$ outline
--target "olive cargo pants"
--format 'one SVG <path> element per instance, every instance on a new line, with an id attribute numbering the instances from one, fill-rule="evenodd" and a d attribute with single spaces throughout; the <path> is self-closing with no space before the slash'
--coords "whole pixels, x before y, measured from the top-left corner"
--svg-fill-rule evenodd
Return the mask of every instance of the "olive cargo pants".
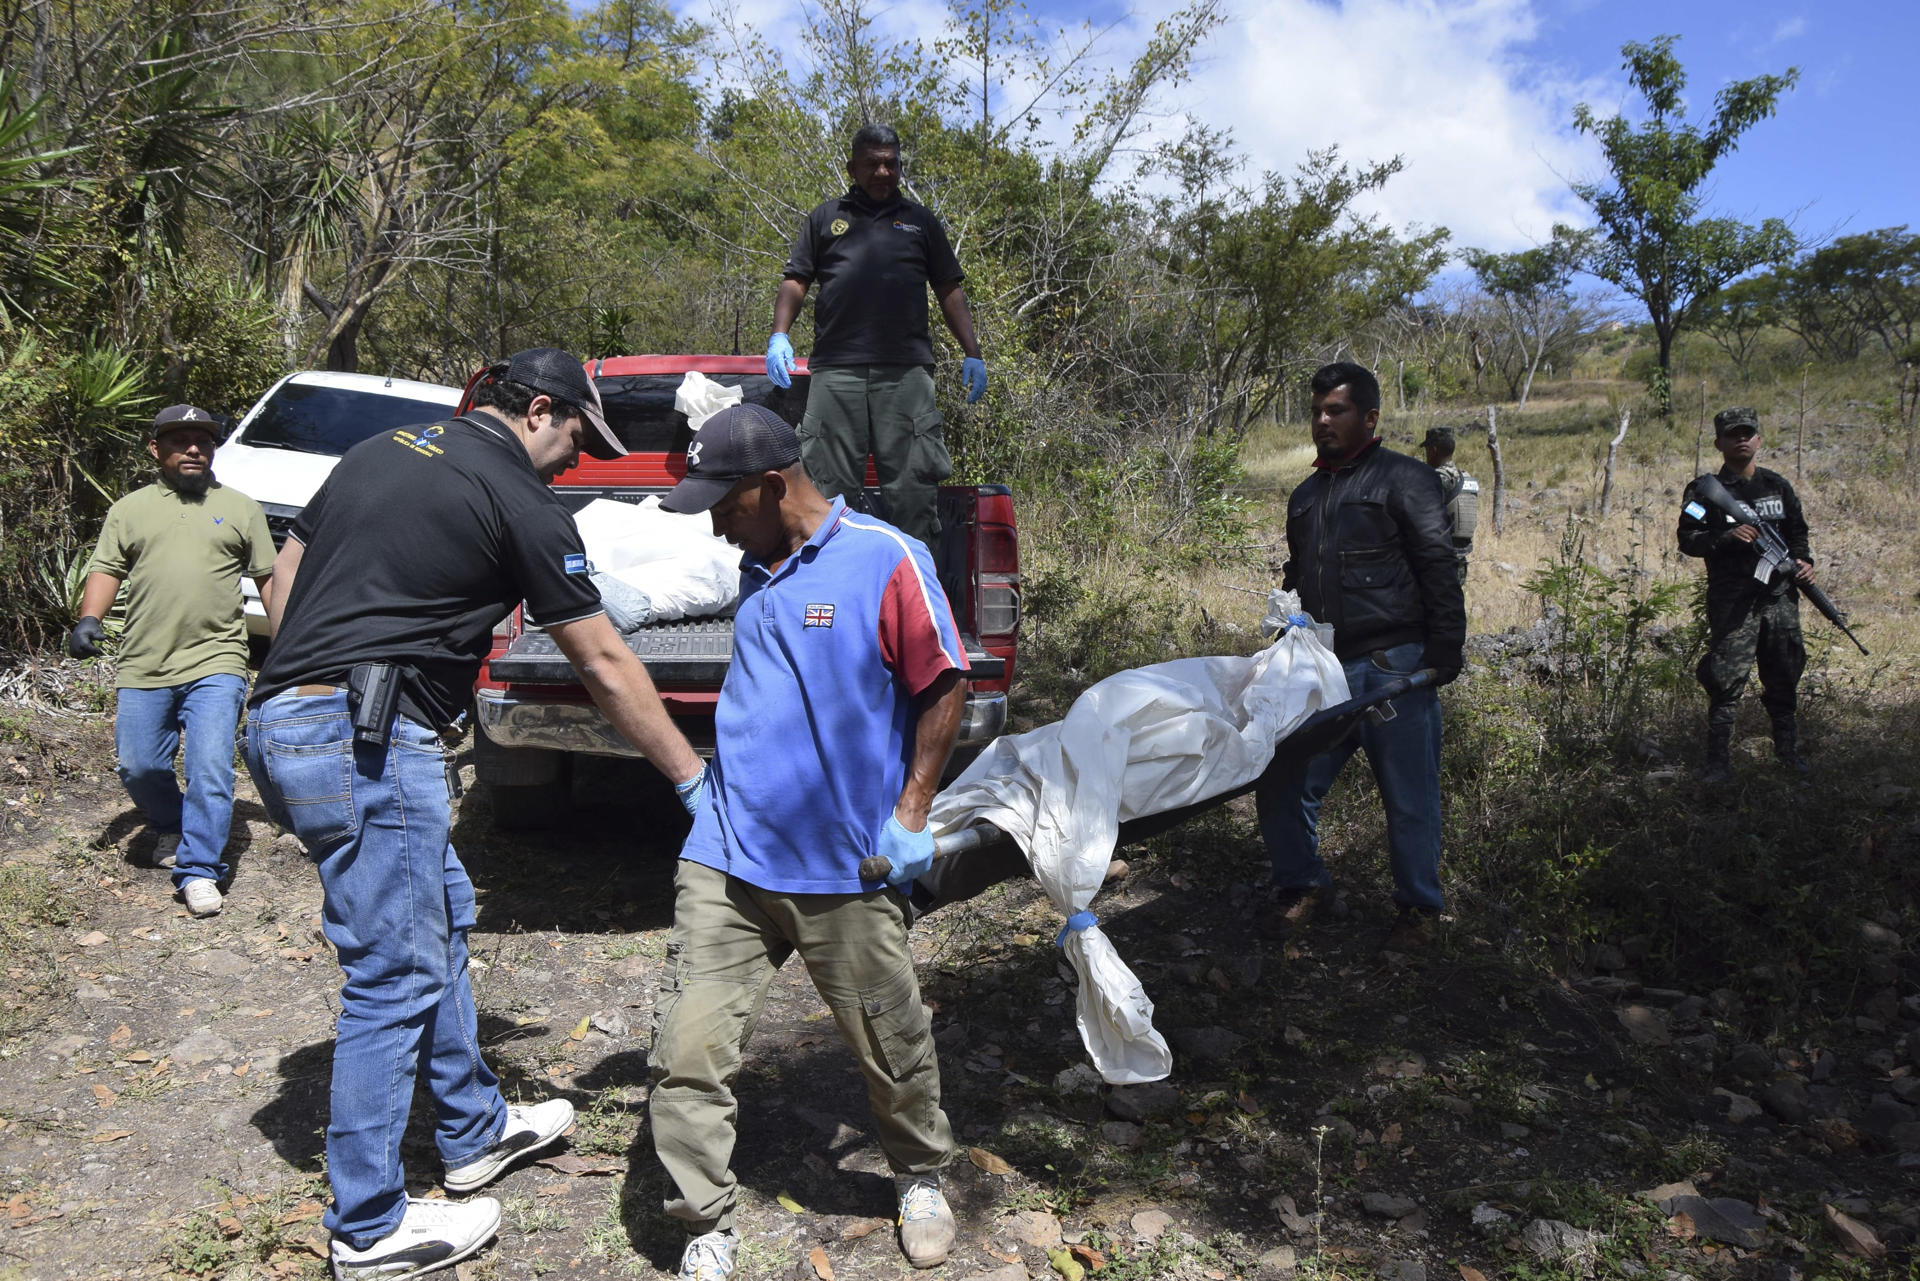
<path id="1" fill-rule="evenodd" d="M 953 473 L 952 461 L 944 441 L 930 368 L 911 365 L 856 365 L 813 368 L 806 411 L 798 432 L 806 471 L 826 497 L 846 496 L 856 507 L 865 481 L 867 456 L 871 453 L 885 505 L 885 518 L 904 532 L 935 549 L 939 530 L 937 507 L 938 485 Z"/>
<path id="2" fill-rule="evenodd" d="M 889 889 L 860 894 L 784 894 L 767 891 L 683 858 L 677 868 L 674 921 L 652 1020 L 650 1117 L 656 1151 L 677 1190 L 664 1209 L 697 1232 L 732 1227 L 737 1179 L 730 1168 L 738 1110 L 732 1087 L 773 978 L 796 950 L 861 1067 L 882 1147 L 895 1173 L 930 1173 L 951 1163 L 955 1149 L 948 1119 L 940 1106 L 938 1062 L 908 949 L 906 901 Z"/>

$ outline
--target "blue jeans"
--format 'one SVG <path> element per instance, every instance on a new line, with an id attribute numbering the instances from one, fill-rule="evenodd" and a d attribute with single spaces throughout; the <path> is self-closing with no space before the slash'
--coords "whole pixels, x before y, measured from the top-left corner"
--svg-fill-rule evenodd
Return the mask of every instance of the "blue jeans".
<path id="1" fill-rule="evenodd" d="M 470 1162 L 500 1139 L 507 1116 L 496 1078 L 481 1057 L 468 969 L 467 936 L 475 921 L 475 892 L 449 839 L 451 812 L 441 745 L 432 731 L 400 715 L 385 749 L 355 744 L 343 694 L 315 697 L 283 692 L 251 711 L 246 725 L 246 760 L 269 814 L 295 832 L 317 860 L 324 897 L 324 928 L 345 973 L 335 1043 L 326 1148 L 334 1202 L 323 1222 L 335 1236 L 362 1250 L 398 1226 L 406 1205 L 400 1149 L 417 1077 L 424 1078 L 437 1109 L 436 1144 L 449 1168 Z"/>
<path id="2" fill-rule="evenodd" d="M 245 680 L 238 675 L 216 674 L 175 686 L 146 689 L 118 688 L 115 730 L 119 775 L 127 792 L 155 830 L 180 836 L 172 879 L 176 887 L 191 879 L 226 880 L 229 870 L 222 857 L 230 832 L 234 779 L 234 739 L 245 698 Z M 185 799 L 175 779 L 173 758 L 184 742 Z"/>
<path id="3" fill-rule="evenodd" d="M 1364 749 L 1384 802 L 1395 902 L 1437 912 L 1443 904 L 1438 868 L 1441 846 L 1441 806 L 1440 787 L 1441 713 L 1437 691 L 1429 687 L 1393 699 L 1396 717 L 1382 725 L 1363 717 L 1359 732 L 1322 755 L 1271 770 L 1256 791 L 1258 815 L 1273 866 L 1273 884 L 1281 890 L 1331 884 L 1331 876 L 1318 852 L 1317 827 L 1322 800 L 1355 750 Z M 1383 651 L 1384 666 L 1369 655 L 1343 662 L 1351 694 L 1358 698 L 1418 669 L 1424 653 L 1424 645 L 1412 642 Z"/>

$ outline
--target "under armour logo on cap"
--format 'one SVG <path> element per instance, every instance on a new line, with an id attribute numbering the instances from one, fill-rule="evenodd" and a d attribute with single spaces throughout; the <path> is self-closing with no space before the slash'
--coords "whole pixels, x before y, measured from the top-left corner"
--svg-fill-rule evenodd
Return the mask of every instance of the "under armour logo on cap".
<path id="1" fill-rule="evenodd" d="M 663 509 L 687 515 L 707 511 L 741 479 L 762 472 L 783 470 L 800 460 L 800 445 L 794 427 L 773 410 L 760 404 L 742 403 L 721 409 L 702 424 L 687 449 L 688 473 L 662 501 Z"/>

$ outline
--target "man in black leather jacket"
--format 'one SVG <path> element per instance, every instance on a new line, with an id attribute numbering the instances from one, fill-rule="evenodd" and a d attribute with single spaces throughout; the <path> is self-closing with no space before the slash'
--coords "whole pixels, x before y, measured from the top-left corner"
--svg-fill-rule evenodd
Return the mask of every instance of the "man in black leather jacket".
<path id="1" fill-rule="evenodd" d="M 1456 678 L 1463 664 L 1464 601 L 1438 477 L 1422 461 L 1384 449 L 1378 437 L 1379 389 L 1375 377 L 1361 365 L 1342 362 L 1321 367 L 1311 381 L 1316 471 L 1290 495 L 1286 531 L 1290 553 L 1282 585 L 1298 592 L 1305 612 L 1334 628 L 1334 646 L 1355 697 L 1426 666 L 1436 669 L 1440 685 Z M 1396 717 L 1383 723 L 1364 719 L 1358 733 L 1319 757 L 1271 772 L 1257 791 L 1260 820 L 1274 868 L 1276 927 L 1304 922 L 1321 899 L 1331 897 L 1332 878 L 1317 850 L 1317 820 L 1322 799 L 1355 749 L 1365 750 L 1386 807 L 1389 852 L 1400 916 L 1385 944 L 1396 951 L 1421 946 L 1431 939 L 1428 921 L 1444 904 L 1438 874 L 1441 834 L 1439 774 L 1441 723 L 1438 697 L 1431 686 L 1395 700 Z"/>

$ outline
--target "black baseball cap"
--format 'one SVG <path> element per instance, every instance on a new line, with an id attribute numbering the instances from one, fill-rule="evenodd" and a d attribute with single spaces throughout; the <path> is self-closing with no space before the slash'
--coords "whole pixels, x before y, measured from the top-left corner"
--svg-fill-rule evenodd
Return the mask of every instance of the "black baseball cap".
<path id="1" fill-rule="evenodd" d="M 204 430 L 217 435 L 218 425 L 211 414 L 190 404 L 176 404 L 163 409 L 156 414 L 149 433 L 150 438 L 157 439 L 167 431 L 177 428 L 192 428 Z"/>
<path id="2" fill-rule="evenodd" d="M 601 399 L 594 383 L 579 360 L 558 348 L 542 347 L 519 351 L 488 371 L 495 378 L 516 383 L 578 407 L 594 430 L 588 434 L 583 448 L 592 458 L 608 460 L 624 457 L 629 453 L 607 424 Z"/>
<path id="3" fill-rule="evenodd" d="M 702 425 L 687 449 L 688 473 L 661 502 L 663 510 L 691 515 L 706 511 L 722 499 L 741 479 L 768 471 L 783 470 L 800 460 L 800 445 L 794 428 L 776 412 L 758 404 L 739 404 L 718 411 Z"/>
<path id="4" fill-rule="evenodd" d="M 1750 407 L 1729 407 L 1717 413 L 1714 420 L 1715 438 L 1742 428 L 1749 429 L 1757 434 L 1759 430 L 1759 422 L 1756 410 Z"/>

